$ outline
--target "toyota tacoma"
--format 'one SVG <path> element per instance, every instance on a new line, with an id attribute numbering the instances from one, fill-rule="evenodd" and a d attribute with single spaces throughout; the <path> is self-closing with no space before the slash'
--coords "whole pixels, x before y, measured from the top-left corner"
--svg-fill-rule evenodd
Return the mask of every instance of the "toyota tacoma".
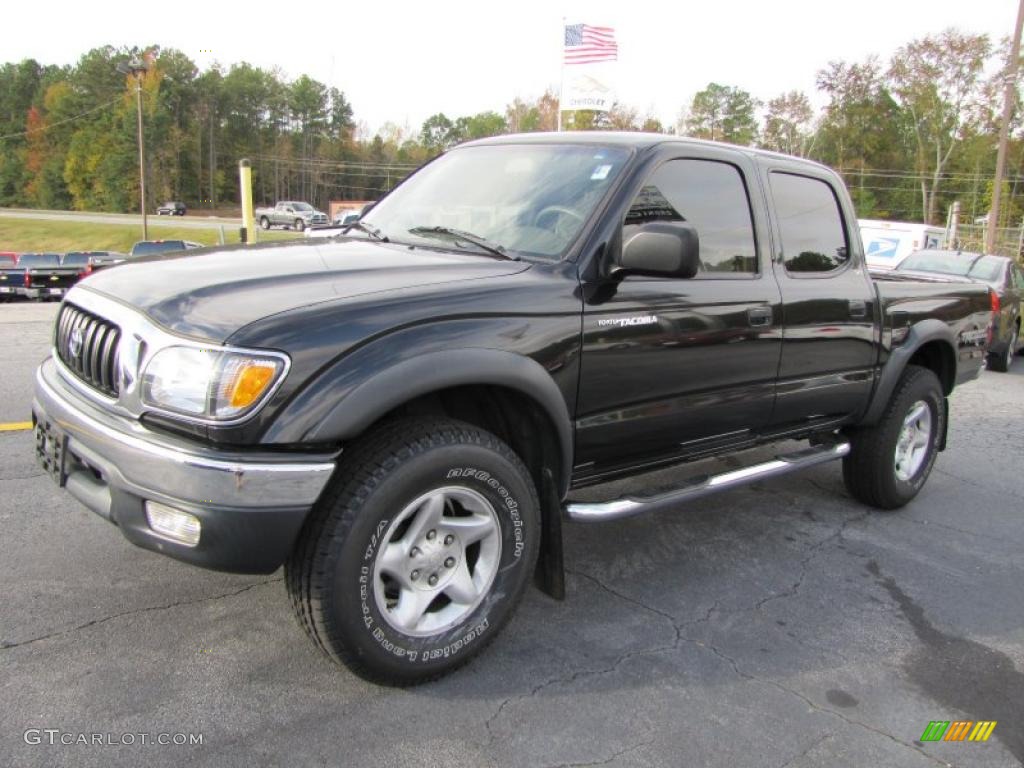
<path id="1" fill-rule="evenodd" d="M 482 649 L 507 622 L 531 579 L 556 598 L 563 593 L 562 521 L 594 522 L 678 506 L 697 497 L 837 459 L 851 495 L 874 508 L 897 509 L 918 495 L 947 439 L 949 395 L 981 370 L 990 333 L 991 295 L 985 285 L 869 278 L 852 203 L 838 175 L 824 166 L 777 154 L 658 135 L 577 133 L 499 137 L 461 145 L 421 168 L 335 239 L 217 248 L 141 259 L 88 277 L 67 293 L 56 321 L 52 353 L 37 371 L 33 409 L 37 458 L 60 486 L 139 546 L 200 567 L 263 574 L 281 568 L 299 623 L 325 654 L 371 680 L 398 685 L 418 683 L 451 671 Z M 658 467 L 783 442 L 775 459 L 681 482 L 672 491 L 586 502 L 572 501 L 572 490 Z"/>

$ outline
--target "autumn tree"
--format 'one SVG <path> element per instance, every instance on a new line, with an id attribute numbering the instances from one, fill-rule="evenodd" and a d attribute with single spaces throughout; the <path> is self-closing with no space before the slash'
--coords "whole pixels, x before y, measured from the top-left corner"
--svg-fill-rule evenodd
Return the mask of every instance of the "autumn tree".
<path id="1" fill-rule="evenodd" d="M 813 144 L 814 136 L 813 123 L 814 113 L 808 98 L 802 91 L 792 91 L 782 94 L 768 101 L 762 136 L 762 147 L 801 157 L 806 156 Z"/>
<path id="2" fill-rule="evenodd" d="M 911 215 L 913 186 L 907 179 L 894 177 L 886 180 L 887 193 L 882 200 L 876 195 L 878 178 L 865 175 L 876 169 L 890 169 L 904 166 L 908 140 L 907 120 L 887 88 L 881 65 L 876 57 L 869 57 L 862 62 L 833 61 L 817 73 L 817 87 L 828 99 L 819 121 L 810 156 L 836 168 L 845 178 L 858 210 L 863 216 L 904 217 Z"/>
<path id="3" fill-rule="evenodd" d="M 943 173 L 957 147 L 975 128 L 977 102 L 982 98 L 982 78 L 986 59 L 991 51 L 987 35 L 964 34 L 950 28 L 936 35 L 923 37 L 900 48 L 893 57 L 888 73 L 894 95 L 902 108 L 909 114 L 916 151 L 914 159 L 916 170 L 920 175 L 921 210 L 925 223 L 935 223 L 938 214 L 937 204 Z"/>

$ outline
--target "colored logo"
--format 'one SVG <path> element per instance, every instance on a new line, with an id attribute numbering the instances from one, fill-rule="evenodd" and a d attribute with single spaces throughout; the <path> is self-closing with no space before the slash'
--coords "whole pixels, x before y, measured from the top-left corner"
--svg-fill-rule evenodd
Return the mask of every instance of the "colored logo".
<path id="1" fill-rule="evenodd" d="M 896 253 L 900 242 L 898 238 L 878 238 L 869 242 L 866 251 L 866 256 L 878 259 L 892 259 L 896 257 Z"/>
<path id="2" fill-rule="evenodd" d="M 923 742 L 950 741 L 972 741 L 983 742 L 988 740 L 998 721 L 930 721 L 919 740 Z"/>

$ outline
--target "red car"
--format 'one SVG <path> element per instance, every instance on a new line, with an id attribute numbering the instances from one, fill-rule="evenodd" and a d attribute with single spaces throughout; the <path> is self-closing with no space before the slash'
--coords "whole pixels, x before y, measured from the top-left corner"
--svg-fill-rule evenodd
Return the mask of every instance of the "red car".
<path id="1" fill-rule="evenodd" d="M 17 288 L 23 286 L 24 278 L 23 274 L 17 270 L 18 254 L 14 252 L 0 251 L 0 301 L 8 301 L 18 293 Z"/>

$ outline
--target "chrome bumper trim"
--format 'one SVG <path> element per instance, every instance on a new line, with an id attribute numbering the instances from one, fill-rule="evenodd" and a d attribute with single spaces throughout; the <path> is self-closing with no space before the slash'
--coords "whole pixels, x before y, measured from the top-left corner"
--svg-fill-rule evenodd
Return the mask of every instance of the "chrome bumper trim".
<path id="1" fill-rule="evenodd" d="M 52 358 L 48 358 L 37 370 L 33 409 L 36 416 L 56 425 L 68 438 L 68 452 L 102 475 L 104 485 L 122 489 L 144 498 L 198 505 L 243 508 L 295 508 L 313 506 L 335 468 L 334 457 L 322 455 L 302 457 L 307 460 L 283 461 L 279 455 L 269 453 L 241 456 L 237 453 L 198 448 L 152 432 L 137 422 L 97 409 L 68 387 L 59 376 Z M 80 482 L 69 477 L 67 488 L 90 508 L 94 506 L 80 496 L 98 499 L 97 481 Z"/>

